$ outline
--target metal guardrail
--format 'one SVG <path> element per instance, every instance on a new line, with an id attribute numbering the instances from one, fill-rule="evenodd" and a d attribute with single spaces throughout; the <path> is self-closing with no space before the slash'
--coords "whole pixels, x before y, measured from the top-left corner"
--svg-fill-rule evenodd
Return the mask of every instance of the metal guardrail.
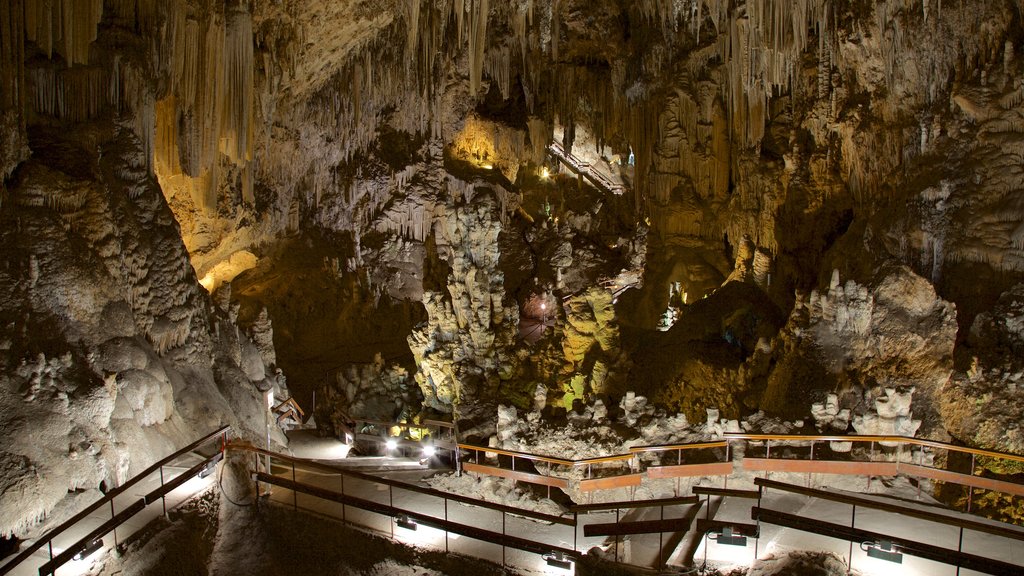
<path id="1" fill-rule="evenodd" d="M 49 548 L 49 560 L 39 568 L 39 575 L 53 574 L 59 568 L 92 543 L 111 532 L 139 512 L 159 500 L 163 503 L 166 514 L 166 495 L 199 473 L 207 466 L 221 458 L 231 426 L 224 426 L 153 464 L 123 484 L 110 490 L 101 498 L 58 526 L 48 531 L 0 567 L 0 576 L 10 573 L 45 545 Z M 55 555 L 53 551 L 53 542 L 57 537 L 87 518 L 94 512 L 105 506 L 110 506 L 111 518 L 62 551 Z M 163 468 L 175 460 L 217 439 L 221 439 L 220 449 L 214 454 L 168 482 L 164 483 Z M 114 500 L 140 482 L 157 472 L 160 473 L 160 487 L 134 502 L 119 512 L 115 513 Z"/>
<path id="2" fill-rule="evenodd" d="M 778 472 L 857 475 L 870 477 L 903 474 L 963 485 L 968 488 L 967 511 L 971 511 L 974 489 L 989 490 L 1024 497 L 1024 483 L 976 476 L 978 457 L 1024 464 L 1024 456 L 956 445 L 921 438 L 879 435 L 796 435 L 725 433 L 723 440 L 698 443 L 632 447 L 628 453 L 574 460 L 489 447 L 459 444 L 459 451 L 471 454 L 478 464 L 482 453 L 485 457 L 497 455 L 509 458 L 514 471 L 517 459 L 552 465 L 548 475 L 564 478 L 582 491 L 635 486 L 643 474 L 647 478 L 676 478 L 690 476 L 717 476 L 727 479 L 734 474 L 733 464 L 734 444 L 743 443 L 746 448 L 735 462 L 747 471 L 771 473 Z M 843 460 L 815 459 L 815 447 L 832 442 L 868 445 L 868 459 Z M 967 473 L 940 468 L 925 463 L 924 452 L 942 450 L 970 456 L 970 467 Z M 713 463 L 683 464 L 684 456 L 694 450 L 724 449 L 724 457 Z M 674 454 L 679 465 L 644 465 L 647 458 Z M 779 449 L 808 448 L 808 458 L 795 458 L 790 455 L 779 456 Z M 570 470 L 586 466 L 584 480 L 572 479 Z M 752 449 L 764 447 L 763 457 L 751 456 Z M 558 466 L 568 470 L 558 475 Z M 623 471 L 623 463 L 628 463 L 628 471 Z M 613 478 L 622 478 L 617 484 Z"/>
<path id="3" fill-rule="evenodd" d="M 852 569 L 854 543 L 875 543 L 883 541 L 892 549 L 891 554 L 905 554 L 956 567 L 958 572 L 963 568 L 999 576 L 1016 576 L 1024 573 L 1024 566 L 966 552 L 964 548 L 964 531 L 969 530 L 1024 543 L 1024 530 L 947 515 L 890 502 L 879 501 L 851 494 L 816 489 L 760 478 L 755 479 L 757 504 L 751 508 L 751 519 L 758 522 L 796 529 L 850 542 L 848 567 Z M 874 510 L 959 529 L 956 549 L 926 543 L 895 534 L 888 530 L 884 533 L 872 532 L 856 526 L 857 508 Z M 850 524 L 844 525 L 762 507 L 761 501 L 764 491 L 771 489 L 853 506 Z"/>
<path id="4" fill-rule="evenodd" d="M 699 502 L 695 496 L 654 500 L 626 501 L 573 506 L 560 516 L 522 509 L 347 469 L 337 468 L 321 462 L 275 453 L 249 444 L 233 443 L 226 449 L 253 453 L 255 463 L 268 458 L 272 461 L 272 473 L 258 472 L 256 482 L 276 486 L 292 492 L 291 505 L 296 509 L 302 508 L 297 495 L 302 494 L 326 501 L 341 504 L 340 517 L 315 507 L 312 512 L 326 515 L 347 523 L 369 528 L 353 518 L 353 508 L 390 519 L 393 538 L 395 525 L 411 524 L 431 527 L 446 532 L 444 545 L 447 552 L 449 533 L 501 546 L 503 566 L 506 547 L 535 554 L 559 553 L 570 559 L 575 559 L 582 553 L 578 539 L 582 530 L 583 538 L 604 535 L 613 536 L 616 543 L 622 535 L 659 534 L 659 542 L 662 532 L 685 531 L 691 522 L 680 518 L 664 518 L 665 507 L 689 506 Z M 562 545 L 552 543 L 552 538 L 539 538 L 531 531 L 518 534 L 506 530 L 506 517 L 517 516 L 572 529 L 571 549 L 568 544 L 570 538 L 564 539 Z M 501 513 L 501 532 L 454 520 L 449 515 L 449 501 Z M 443 501 L 443 515 L 426 513 L 428 507 L 421 502 L 415 507 L 403 506 L 395 501 L 395 490 L 417 493 Z M 662 507 L 662 519 L 654 521 L 627 521 L 619 516 L 619 511 Z M 375 485 L 387 487 L 386 502 L 374 501 L 358 495 L 360 486 L 352 487 L 352 480 L 359 480 Z M 580 515 L 615 512 L 615 522 L 597 524 L 580 522 Z M 324 477 L 336 477 L 340 482 L 316 480 Z M 314 473 L 313 478 L 300 480 L 300 474 Z M 618 544 L 614 557 L 618 561 Z"/>

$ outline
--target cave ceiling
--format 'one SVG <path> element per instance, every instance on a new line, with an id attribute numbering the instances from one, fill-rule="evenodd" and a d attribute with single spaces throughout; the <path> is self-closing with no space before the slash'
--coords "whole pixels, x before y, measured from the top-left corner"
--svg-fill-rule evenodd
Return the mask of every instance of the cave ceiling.
<path id="1" fill-rule="evenodd" d="M 161 451 L 228 421 L 257 438 L 267 391 L 311 407 L 328 429 L 350 418 L 455 418 L 469 434 L 488 436 L 499 404 L 554 417 L 600 399 L 612 407 L 629 391 L 692 420 L 765 416 L 846 432 L 917 434 L 1000 450 L 1024 452 L 1019 381 L 1024 370 L 1024 67 L 1020 1 L 857 0 L 281 0 L 11 0 L 0 7 L 0 243 L 0 364 L 2 368 L 0 472 L 0 533 L 24 533 L 74 492 L 123 479 Z M 17 514 L 5 502 L 17 495 L 33 503 Z"/>

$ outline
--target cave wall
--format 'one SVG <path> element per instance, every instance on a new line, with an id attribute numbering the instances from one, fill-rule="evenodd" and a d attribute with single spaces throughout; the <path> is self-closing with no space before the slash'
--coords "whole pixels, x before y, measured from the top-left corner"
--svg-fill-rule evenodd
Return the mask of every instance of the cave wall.
<path id="1" fill-rule="evenodd" d="M 4 532 L 25 530 L 71 491 L 113 478 L 216 421 L 248 426 L 258 417 L 258 390 L 280 385 L 279 366 L 303 403 L 322 385 L 341 408 L 388 413 L 386 401 L 348 397 L 375 384 L 402 393 L 391 414 L 415 418 L 416 402 L 486 427 L 496 403 L 572 405 L 575 400 L 620 395 L 632 388 L 695 419 L 709 407 L 733 418 L 761 410 L 795 419 L 809 417 L 814 403 L 851 410 L 849 426 L 877 429 L 879 406 L 913 392 L 914 410 L 899 413 L 928 436 L 1019 451 L 1017 400 L 1016 323 L 994 320 L 1019 299 L 1024 228 L 1020 207 L 1021 4 L 1014 0 L 942 3 L 929 0 L 615 2 L 608 0 L 348 0 L 338 1 L 105 0 L 49 3 L 15 0 L 0 7 L 0 165 L 4 243 L 6 403 L 5 494 L 41 494 L 31 514 L 5 519 Z M 555 137 L 566 150 L 623 186 L 623 196 L 559 169 L 544 150 Z M 64 452 L 106 463 L 97 467 L 51 465 L 31 481 L 30 466 Z M 18 440 L 52 419 L 43 449 Z M 147 436 L 146 451 L 126 439 Z"/>

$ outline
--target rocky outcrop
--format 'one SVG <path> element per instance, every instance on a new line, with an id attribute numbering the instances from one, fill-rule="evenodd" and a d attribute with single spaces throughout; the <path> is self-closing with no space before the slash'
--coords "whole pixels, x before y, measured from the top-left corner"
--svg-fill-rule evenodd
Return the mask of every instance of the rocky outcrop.
<path id="1" fill-rule="evenodd" d="M 69 493 L 84 491 L 94 499 L 98 490 L 115 487 L 159 457 L 227 423 L 241 436 L 264 438 L 265 403 L 260 390 L 268 387 L 265 363 L 256 348 L 235 326 L 230 310 L 214 309 L 195 277 L 176 224 L 155 181 L 146 175 L 138 142 L 110 124 L 96 122 L 71 134 L 49 133 L 36 147 L 36 155 L 17 170 L 8 188 L 11 200 L 2 211 L 2 244 L 15 249 L 2 251 L 0 319 L 7 328 L 0 344 L 0 414 L 4 440 L 0 453 L 4 462 L 0 491 L 0 533 L 24 535 L 41 521 L 58 522 L 91 498 L 77 498 L 68 506 Z M 277 443 L 287 442 L 278 431 Z"/>
<path id="2" fill-rule="evenodd" d="M 956 372 L 941 392 L 941 411 L 946 427 L 953 436 L 972 445 L 1015 453 L 1024 453 L 1024 406 L 1021 402 L 1021 396 L 1024 392 L 1024 362 L 1020 361 L 1024 353 L 1024 285 L 1017 285 L 1003 294 L 993 309 L 977 316 L 971 328 L 965 352 L 970 355 L 970 361 L 965 370 Z M 1007 471 L 1003 467 L 1006 463 L 986 462 L 998 471 Z"/>
<path id="3" fill-rule="evenodd" d="M 517 306 L 506 302 L 502 274 L 498 267 L 499 253 L 497 240 L 501 229 L 497 203 L 491 194 L 473 192 L 462 202 L 448 204 L 435 225 L 435 240 L 439 256 L 451 267 L 445 291 L 425 292 L 423 303 L 427 310 L 428 321 L 414 330 L 408 341 L 419 369 L 415 377 L 423 393 L 425 406 L 444 412 L 456 411 L 457 417 L 470 418 L 484 412 L 490 415 L 498 398 L 502 380 L 509 378 L 515 367 L 511 349 L 517 332 L 518 312 Z"/>
<path id="4" fill-rule="evenodd" d="M 942 435 L 942 423 L 937 411 L 938 393 L 952 374 L 954 346 L 957 328 L 955 306 L 938 298 L 930 283 L 903 266 L 887 266 L 867 285 L 851 280 L 841 283 L 838 272 L 834 272 L 828 289 L 820 293 L 816 291 L 798 301 L 775 346 L 775 367 L 769 376 L 761 405 L 767 410 L 785 414 L 799 413 L 807 409 L 807 395 L 819 390 L 834 391 L 838 396 L 834 416 L 845 408 L 853 412 L 855 429 L 864 433 L 912 433 L 922 423 L 912 424 L 909 408 L 910 393 L 914 393 L 917 418 L 923 421 L 923 432 Z"/>

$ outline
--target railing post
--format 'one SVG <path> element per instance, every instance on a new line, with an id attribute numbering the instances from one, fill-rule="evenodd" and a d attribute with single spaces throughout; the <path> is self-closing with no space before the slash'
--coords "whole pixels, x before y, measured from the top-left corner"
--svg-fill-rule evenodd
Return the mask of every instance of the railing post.
<path id="1" fill-rule="evenodd" d="M 973 486 L 969 486 L 968 495 L 967 512 L 970 513 L 972 509 L 973 491 Z M 973 478 L 975 471 L 976 455 L 973 452 L 971 455 L 971 467 L 970 474 Z"/>
<path id="2" fill-rule="evenodd" d="M 574 532 L 573 539 L 573 552 L 577 551 L 578 526 L 578 512 L 574 511 L 573 514 L 573 528 Z"/>
<path id="3" fill-rule="evenodd" d="M 260 491 L 260 487 L 258 478 L 259 460 L 259 456 L 258 452 L 253 452 L 254 462 L 254 476 L 256 495 L 255 504 L 257 508 L 259 507 Z"/>
<path id="4" fill-rule="evenodd" d="M 115 510 L 114 501 L 116 497 L 110 499 L 111 518 L 112 520 L 116 517 Z M 113 533 L 114 543 L 115 549 L 118 545 L 118 542 L 116 530 L 117 530 L 116 525 L 112 531 Z"/>
<path id="5" fill-rule="evenodd" d="M 874 441 L 871 441 L 870 445 L 869 462 L 874 462 L 874 445 L 875 445 Z M 871 482 L 873 477 L 869 474 L 867 476 L 867 486 L 866 491 L 870 491 Z"/>
<path id="6" fill-rule="evenodd" d="M 445 552 L 448 553 L 449 551 L 449 544 L 448 519 L 448 508 L 447 504 L 448 498 L 444 497 L 443 501 L 444 505 L 445 534 Z"/>
<path id="7" fill-rule="evenodd" d="M 959 529 L 958 549 L 958 553 L 962 553 L 963 535 L 963 531 L 964 529 L 962 524 Z M 956 570 L 956 576 L 959 576 L 961 567 L 958 559 Z"/>
<path id="8" fill-rule="evenodd" d="M 659 539 L 658 562 L 658 570 L 662 569 L 664 565 L 663 556 L 663 532 L 659 532 Z M 663 521 L 664 519 L 664 505 L 660 505 L 660 520 Z"/>
<path id="9" fill-rule="evenodd" d="M 506 564 L 506 549 L 505 545 L 506 527 L 506 518 L 505 511 L 503 510 L 501 511 L 502 517 L 502 567 L 504 568 Z"/>
<path id="10" fill-rule="evenodd" d="M 617 533 L 615 536 L 615 540 L 614 547 L 615 545 L 614 556 L 614 562 L 618 564 L 619 540 L 619 536 Z M 619 523 L 619 510 L 620 509 L 616 508 L 616 525 L 620 524 Z"/>
<path id="11" fill-rule="evenodd" d="M 341 491 L 343 498 L 345 495 L 344 480 L 345 476 L 343 473 L 339 473 L 341 481 Z M 347 523 L 346 514 L 346 505 L 344 501 L 342 503 L 342 517 L 343 523 Z"/>
<path id="12" fill-rule="evenodd" d="M 293 486 L 293 509 L 297 512 L 297 496 L 298 492 Z M 293 483 L 297 483 L 296 477 L 295 463 L 293 459 L 291 462 L 292 468 L 292 477 Z"/>
<path id="13" fill-rule="evenodd" d="M 848 572 L 852 572 L 852 558 L 853 546 L 853 542 L 851 539 L 849 546 Z M 853 504 L 851 514 L 851 532 L 854 528 L 855 522 L 856 504 Z"/>
<path id="14" fill-rule="evenodd" d="M 162 505 L 163 511 L 163 515 L 166 519 L 167 515 L 166 500 L 166 495 L 161 495 Z M 162 489 L 164 482 L 164 478 L 162 464 L 159 469 L 160 477 L 160 485 Z"/>

